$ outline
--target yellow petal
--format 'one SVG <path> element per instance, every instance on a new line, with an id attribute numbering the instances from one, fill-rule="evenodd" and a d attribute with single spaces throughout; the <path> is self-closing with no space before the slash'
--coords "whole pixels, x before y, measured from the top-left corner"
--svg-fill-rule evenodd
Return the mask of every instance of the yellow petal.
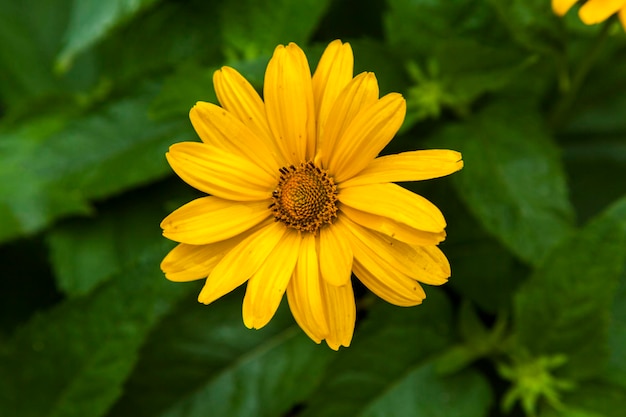
<path id="1" fill-rule="evenodd" d="M 384 156 L 375 159 L 362 171 L 356 176 L 340 184 L 339 188 L 379 183 L 413 181 L 418 181 L 441 177 L 451 174 L 463 168 L 462 156 L 459 152 L 448 150 L 419 150 Z"/>
<path id="2" fill-rule="evenodd" d="M 243 316 L 244 324 L 249 328 L 259 329 L 266 325 L 274 315 L 280 304 L 294 270 L 298 257 L 301 238 L 298 232 L 290 230 L 281 237 L 281 239 L 255 273 L 248 281 L 246 292 L 243 302 Z"/>
<path id="3" fill-rule="evenodd" d="M 367 267 L 362 265 L 359 261 L 355 261 L 354 266 L 354 272 L 358 279 L 371 291 L 379 297 L 388 302 L 395 305 L 407 307 L 421 304 L 426 295 L 421 286 L 418 282 L 399 272 L 382 269 L 376 264 L 369 264 Z"/>
<path id="4" fill-rule="evenodd" d="M 312 158 L 315 146 L 315 113 L 310 71 L 306 57 L 301 49 L 291 42 L 287 47 L 280 45 L 276 48 L 265 73 L 264 92 L 265 105 L 269 126 L 285 160 L 294 165 Z"/>
<path id="5" fill-rule="evenodd" d="M 320 134 L 321 127 L 325 124 L 329 114 L 337 98 L 347 84 L 352 80 L 353 72 L 353 62 L 354 62 L 352 50 L 348 43 L 342 44 L 341 40 L 335 40 L 328 45 L 321 57 L 315 72 L 312 78 L 313 92 L 315 105 L 317 125 L 317 133 Z"/>
<path id="6" fill-rule="evenodd" d="M 343 286 L 335 286 L 327 283 L 321 279 L 322 292 L 329 322 L 329 333 L 326 338 L 326 342 L 331 349 L 338 350 L 340 346 L 348 347 L 352 339 L 356 318 L 356 307 L 352 285 L 350 280 Z"/>
<path id="7" fill-rule="evenodd" d="M 343 224 L 341 218 L 338 218 L 335 223 L 321 229 L 319 239 L 319 264 L 321 275 L 325 281 L 332 285 L 338 286 L 344 285 L 349 281 L 351 276 L 353 255 L 349 236 L 347 235 L 348 231 Z"/>
<path id="8" fill-rule="evenodd" d="M 252 276 L 261 266 L 281 240 L 286 231 L 285 226 L 281 223 L 273 222 L 244 239 L 224 256 L 211 272 L 198 298 L 201 303 L 208 304 L 237 288 Z"/>
<path id="9" fill-rule="evenodd" d="M 354 256 L 361 264 L 369 269 L 369 265 L 373 262 L 381 266 L 388 265 L 387 270 L 395 270 L 406 276 L 431 285 L 440 285 L 446 282 L 450 275 L 450 266 L 445 256 L 434 246 L 421 246 L 411 245 L 398 241 L 387 236 L 364 228 L 346 219 L 345 223 L 352 234 L 351 242 L 353 246 Z"/>
<path id="10" fill-rule="evenodd" d="M 359 112 L 339 138 L 331 154 L 328 168 L 333 175 L 336 182 L 340 183 L 356 175 L 368 165 L 392 139 L 402 124 L 406 111 L 406 102 L 400 94 L 390 93 L 379 100 L 372 106 Z"/>
<path id="11" fill-rule="evenodd" d="M 298 259 L 295 271 L 287 289 L 287 295 L 291 311 L 296 321 L 309 337 L 317 343 L 326 338 L 329 332 L 327 322 L 326 311 L 322 297 L 321 291 L 318 261 L 315 245 L 315 238 L 312 234 L 308 233 L 303 235 Z"/>
<path id="12" fill-rule="evenodd" d="M 281 166 L 276 157 L 277 152 L 272 142 L 268 143 L 266 139 L 256 134 L 238 118 L 227 110 L 211 103 L 199 102 L 190 110 L 190 119 L 196 131 L 204 143 L 213 147 L 222 149 L 239 157 L 247 160 L 247 165 L 257 165 L 261 167 L 270 175 L 274 175 Z"/>
<path id="13" fill-rule="evenodd" d="M 552 8 L 555 14 L 562 16 L 567 13 L 567 11 L 579 0 L 552 0 Z"/>
<path id="14" fill-rule="evenodd" d="M 340 190 L 338 198 L 341 203 L 364 212 L 389 218 L 396 222 L 407 225 L 411 228 L 428 232 L 439 233 L 443 231 L 446 225 L 444 217 L 438 208 L 426 199 L 395 184 L 389 183 L 351 187 Z"/>
<path id="15" fill-rule="evenodd" d="M 445 239 L 446 235 L 445 230 L 438 233 L 428 232 L 422 230 L 418 230 L 404 224 L 398 222 L 388 217 L 364 212 L 342 204 L 341 210 L 349 219 L 360 225 L 379 232 L 402 242 L 414 245 L 436 245 Z"/>
<path id="16" fill-rule="evenodd" d="M 196 245 L 180 244 L 168 253 L 161 263 L 160 267 L 165 274 L 166 278 L 175 282 L 186 282 L 206 278 L 228 250 L 230 250 L 238 242 L 231 240 L 224 242 L 219 242 L 209 245 Z"/>
<path id="17" fill-rule="evenodd" d="M 221 105 L 235 116 L 255 133 L 257 137 L 263 141 L 269 149 L 276 150 L 276 145 L 267 121 L 265 106 L 260 96 L 254 88 L 239 72 L 232 68 L 226 66 L 215 72 L 213 77 L 216 94 Z"/>
<path id="18" fill-rule="evenodd" d="M 251 228 L 271 216 L 267 201 L 243 202 L 237 202 L 223 199 L 218 197 L 211 196 L 196 199 L 174 211 L 162 221 L 163 235 L 169 239 L 194 245 L 202 245 L 220 241 L 233 237 Z"/>
<path id="19" fill-rule="evenodd" d="M 377 81 L 374 73 L 361 73 L 347 84 L 345 88 L 336 99 L 326 120 L 318 134 L 318 147 L 316 157 L 316 162 L 320 162 L 323 167 L 328 167 L 338 141 L 354 119 L 359 113 L 372 106 L 377 103 L 379 91 Z"/>
<path id="20" fill-rule="evenodd" d="M 205 144 L 192 142 L 181 142 L 171 146 L 166 157 L 172 168 L 185 182 L 201 191 L 226 199 L 238 201 L 248 201 L 263 200 L 271 198 L 272 191 L 277 183 L 277 178 L 272 176 L 258 166 L 250 163 L 250 161 L 241 157 L 218 148 L 211 147 Z"/>
<path id="21" fill-rule="evenodd" d="M 588 25 L 595 24 L 604 21 L 611 16 L 619 11 L 626 3 L 624 0 L 589 0 L 579 9 L 579 16 L 584 23 Z"/>

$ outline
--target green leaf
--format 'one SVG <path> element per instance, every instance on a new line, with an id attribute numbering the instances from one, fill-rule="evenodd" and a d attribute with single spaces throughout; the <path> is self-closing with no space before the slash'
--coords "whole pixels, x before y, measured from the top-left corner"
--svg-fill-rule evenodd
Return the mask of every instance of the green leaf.
<path id="1" fill-rule="evenodd" d="M 161 83 L 161 77 L 167 77 L 173 72 L 190 65 L 203 66 L 215 66 L 224 59 L 220 48 L 223 42 L 219 26 L 219 10 L 227 3 L 220 3 L 201 1 L 191 2 L 162 2 L 158 5 L 136 15 L 131 22 L 112 32 L 93 49 L 98 58 L 100 77 L 116 85 L 118 89 L 124 92 L 149 78 Z M 201 84 L 196 92 L 200 97 L 203 93 Z"/>
<path id="2" fill-rule="evenodd" d="M 460 197 L 488 232 L 499 238 L 514 254 L 531 265 L 539 265 L 548 251 L 565 238 L 571 232 L 573 211 L 568 200 L 564 174 L 559 155 L 539 117 L 532 108 L 508 101 L 495 103 L 465 122 L 447 127 L 436 134 L 431 143 L 439 147 L 448 147 L 462 152 L 465 165 L 463 170 L 453 176 L 453 182 Z"/>
<path id="3" fill-rule="evenodd" d="M 58 288 L 70 297 L 85 295 L 98 285 L 124 270 L 151 256 L 155 248 L 163 250 L 170 248 L 173 243 L 161 237 L 160 221 L 168 214 L 164 201 L 174 200 L 177 206 L 194 198 L 194 193 L 187 187 L 181 186 L 180 181 L 176 180 L 169 183 L 162 182 L 151 188 L 136 191 L 99 207 L 97 217 L 68 219 L 50 230 L 47 234 L 50 257 Z"/>
<path id="4" fill-rule="evenodd" d="M 453 376 L 443 377 L 437 375 L 433 366 L 427 364 L 412 370 L 400 381 L 394 386 L 389 388 L 385 394 L 371 403 L 359 416 L 368 417 L 416 417 L 431 416 L 462 417 L 487 416 L 492 400 L 491 389 L 486 379 L 476 371 L 466 371 Z"/>
<path id="5" fill-rule="evenodd" d="M 164 253 L 161 249 L 152 253 L 150 258 L 121 273 L 87 297 L 76 298 L 59 304 L 49 311 L 39 314 L 16 333 L 14 337 L 0 348 L 0 414 L 24 417 L 67 417 L 102 416 L 122 392 L 122 385 L 136 361 L 139 348 L 154 325 L 188 289 L 166 281 L 157 266 Z"/>
<path id="6" fill-rule="evenodd" d="M 113 28 L 130 19 L 139 12 L 151 6 L 157 0 L 110 0 L 106 1 L 88 0 L 74 0 L 71 10 L 69 25 L 65 34 L 64 48 L 59 52 L 56 65 L 63 71 L 67 70 L 75 56 L 100 40 L 108 34 Z"/>
<path id="7" fill-rule="evenodd" d="M 54 220 L 67 214 L 85 213 L 89 211 L 89 200 L 104 197 L 123 190 L 167 175 L 170 171 L 163 155 L 171 143 L 193 137 L 193 131 L 186 120 L 176 120 L 160 123 L 152 121 L 146 114 L 152 94 L 145 94 L 125 99 L 107 106 L 100 111 L 69 122 L 52 117 L 35 120 L 29 125 L 0 133 L 3 161 L 0 167 L 0 241 L 40 230 Z"/>
<path id="8" fill-rule="evenodd" d="M 503 33 L 502 28 L 494 24 L 494 13 L 488 2 L 477 3 L 470 0 L 389 0 L 389 10 L 385 17 L 385 32 L 391 46 L 396 47 L 414 57 L 422 57 L 436 51 L 438 46 L 437 39 L 460 39 L 490 37 L 500 39 Z M 487 26 L 490 30 L 484 30 Z"/>
<path id="9" fill-rule="evenodd" d="M 289 0 L 245 0 L 234 2 L 225 2 L 220 12 L 220 19 L 222 31 L 224 38 L 224 51 L 229 60 L 233 61 L 254 59 L 264 55 L 270 55 L 278 44 L 296 43 L 303 48 L 331 1 L 304 0 L 296 2 Z"/>
<path id="10" fill-rule="evenodd" d="M 624 301 L 626 298 L 626 265 L 624 265 L 618 286 L 615 295 L 611 311 L 611 316 L 608 333 L 609 337 L 608 343 L 609 351 L 609 357 L 604 375 L 605 379 L 616 385 L 620 386 L 626 391 L 626 304 Z"/>
<path id="11" fill-rule="evenodd" d="M 506 28 L 511 39 L 526 49 L 539 52 L 552 56 L 560 56 L 562 52 L 562 44 L 566 41 L 561 18 L 554 13 L 549 5 L 543 0 L 489 0 L 497 14 L 497 20 Z"/>
<path id="12" fill-rule="evenodd" d="M 608 336 L 609 314 L 619 277 L 623 270 L 626 259 L 626 198 L 623 198 L 580 231 L 550 253 L 545 262 L 522 287 L 515 297 L 515 322 L 519 343 L 535 354 L 565 354 L 569 358 L 563 369 L 572 377 L 579 379 L 597 374 L 604 366 L 608 357 Z"/>
<path id="13" fill-rule="evenodd" d="M 623 135 L 616 131 L 611 133 L 591 132 L 581 129 L 575 137 L 571 136 L 566 137 L 563 151 L 570 187 L 570 193 L 578 214 L 581 220 L 586 220 L 597 214 L 613 201 L 626 194 L 626 182 L 615 180 L 621 177 L 626 170 L 626 143 Z M 610 112 L 607 114 L 616 119 L 619 112 Z"/>
<path id="14" fill-rule="evenodd" d="M 250 330 L 243 325 L 241 315 L 242 289 L 226 296 L 207 307 L 197 303 L 194 295 L 180 303 L 178 307 L 161 325 L 148 341 L 140 362 L 128 382 L 125 394 L 109 415 L 189 417 L 210 415 L 236 417 L 283 415 L 306 397 L 319 383 L 322 375 L 334 353 L 324 345 L 315 345 L 295 324 L 285 303 L 267 326 L 260 330 Z"/>
<path id="15" fill-rule="evenodd" d="M 498 48 L 484 45 L 471 39 L 444 39 L 436 40 L 438 46 L 429 56 L 423 66 L 416 63 L 424 60 L 409 61 L 408 69 L 413 79 L 413 86 L 407 90 L 407 117 L 412 123 L 405 123 L 405 127 L 427 117 L 439 117 L 444 108 L 449 108 L 461 115 L 467 115 L 472 102 L 486 93 L 500 90 L 512 81 L 525 69 L 535 61 L 535 57 L 529 57 L 512 48 Z"/>
<path id="16" fill-rule="evenodd" d="M 11 105 L 21 104 L 30 98 L 58 92 L 67 86 L 66 80 L 62 80 L 55 76 L 52 71 L 54 57 L 61 43 L 61 37 L 67 21 L 70 0 L 54 0 L 43 2 L 36 0 L 26 0 L 18 2 L 10 0 L 0 0 L 0 67 L 0 97 L 7 103 Z"/>
<path id="17" fill-rule="evenodd" d="M 509 310 L 515 290 L 528 274 L 528 269 L 492 236 L 486 232 L 459 199 L 452 188 L 453 176 L 433 181 L 439 182 L 433 185 L 433 192 L 426 194 L 442 211 L 446 217 L 448 234 L 442 248 L 449 260 L 452 267 L 452 276 L 447 284 L 461 296 L 474 302 L 481 310 L 494 315 L 500 312 Z M 454 175 L 462 175 L 462 171 Z"/>
<path id="18" fill-rule="evenodd" d="M 626 389 L 611 385 L 595 382 L 590 382 L 579 385 L 576 390 L 570 392 L 562 398 L 564 406 L 563 410 L 546 409 L 539 413 L 539 417 L 622 417 L 626 406 Z"/>
<path id="19" fill-rule="evenodd" d="M 400 308 L 381 302 L 375 303 L 356 332 L 351 348 L 341 351 L 330 365 L 327 377 L 318 390 L 310 399 L 310 404 L 301 417 L 348 416 L 391 416 L 454 415 L 454 409 L 466 416 L 476 416 L 485 415 L 490 403 L 491 394 L 484 380 L 480 375 L 470 372 L 442 378 L 434 373 L 431 360 L 447 346 L 451 337 L 451 311 L 447 301 L 437 289 L 429 288 L 427 292 L 428 296 L 423 305 L 411 308 Z"/>

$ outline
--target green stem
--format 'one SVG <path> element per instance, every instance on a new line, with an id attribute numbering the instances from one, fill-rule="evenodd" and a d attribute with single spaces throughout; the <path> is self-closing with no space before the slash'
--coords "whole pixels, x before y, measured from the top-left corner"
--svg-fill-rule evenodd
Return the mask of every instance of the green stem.
<path id="1" fill-rule="evenodd" d="M 557 103 L 553 109 L 550 119 L 550 125 L 554 128 L 561 124 L 575 102 L 581 87 L 588 74 L 596 61 L 604 43 L 607 38 L 611 28 L 614 22 L 614 18 L 609 18 L 602 26 L 600 31 L 584 56 L 584 60 L 580 64 L 572 78 L 570 87 Z"/>

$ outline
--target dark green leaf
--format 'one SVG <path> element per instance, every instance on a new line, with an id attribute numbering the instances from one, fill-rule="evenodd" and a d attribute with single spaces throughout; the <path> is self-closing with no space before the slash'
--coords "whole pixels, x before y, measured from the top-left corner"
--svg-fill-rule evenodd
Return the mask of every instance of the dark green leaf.
<path id="1" fill-rule="evenodd" d="M 271 54 L 276 45 L 296 42 L 300 47 L 304 47 L 330 2 L 326 0 L 321 1 L 307 0 L 295 2 L 290 0 L 269 1 L 246 0 L 235 2 L 226 2 L 221 10 L 220 19 L 224 40 L 224 51 L 229 60 L 236 61 L 243 59 L 248 60 Z"/>
<path id="2" fill-rule="evenodd" d="M 17 332 L 13 339 L 3 346 L 0 352 L 0 414 L 24 417 L 78 417 L 103 415 L 121 393 L 122 384 L 130 372 L 137 358 L 137 353 L 148 333 L 155 324 L 185 292 L 187 288 L 167 282 L 156 266 L 164 253 L 159 249 L 133 268 L 124 271 L 89 296 L 63 302 L 51 310 L 40 314 Z"/>
<path id="3" fill-rule="evenodd" d="M 568 199 L 564 176 L 558 152 L 547 133 L 540 118 L 531 108 L 508 101 L 496 103 L 485 109 L 467 122 L 447 127 L 437 134 L 431 143 L 439 147 L 448 147 L 462 152 L 465 165 L 463 170 L 453 176 L 453 182 L 460 197 L 488 231 L 497 237 L 514 253 L 529 264 L 539 265 L 547 252 L 567 236 L 571 230 L 573 213 Z"/>
<path id="4" fill-rule="evenodd" d="M 65 71 L 75 56 L 103 38 L 117 25 L 128 20 L 135 14 L 153 4 L 157 0 L 110 0 L 106 1 L 88 0 L 74 0 L 72 5 L 69 24 L 65 36 L 64 46 L 57 58 L 57 65 Z"/>
<path id="5" fill-rule="evenodd" d="M 606 384 L 594 382 L 589 382 L 580 385 L 574 390 L 563 396 L 562 401 L 564 405 L 563 410 L 546 409 L 538 415 L 541 417 L 622 417 L 626 406 L 626 389 Z"/>
<path id="6" fill-rule="evenodd" d="M 515 298 L 515 320 L 520 344 L 536 354 L 564 354 L 569 357 L 564 369 L 571 377 L 582 378 L 597 374 L 604 366 L 608 357 L 608 335 L 609 315 L 618 280 L 626 260 L 626 198 L 623 198 L 583 229 L 554 250 L 542 265 L 522 287 Z"/>
<path id="7" fill-rule="evenodd" d="M 375 400 L 360 414 L 349 414 L 367 417 L 435 417 L 440 416 L 459 417 L 487 416 L 492 400 L 492 393 L 486 379 L 476 371 L 467 371 L 448 377 L 441 377 L 434 371 L 434 367 L 429 365 L 423 365 L 408 372 L 401 381 L 391 387 L 380 397 Z"/>
<path id="8" fill-rule="evenodd" d="M 62 90 L 67 84 L 54 75 L 52 70 L 54 57 L 61 43 L 61 37 L 69 16 L 69 6 L 70 0 L 55 0 L 43 2 L 36 0 L 28 0 L 17 2 L 10 0 L 0 0 L 0 74 L 0 97 L 10 104 L 21 104 L 30 97 L 41 96 Z"/>
<path id="9" fill-rule="evenodd" d="M 605 373 L 605 378 L 612 383 L 620 386 L 626 391 L 626 304 L 624 301 L 626 298 L 626 265 L 624 265 L 618 286 L 615 295 L 611 311 L 611 317 L 609 325 L 609 338 L 608 345 L 610 354 Z"/>
<path id="10" fill-rule="evenodd" d="M 103 197 L 166 175 L 170 172 L 163 155 L 171 143 L 193 137 L 193 131 L 186 120 L 177 120 L 164 123 L 156 123 L 147 117 L 147 107 L 153 95 L 145 94 L 138 97 L 126 99 L 108 106 L 101 111 L 70 122 L 61 121 L 51 118 L 33 121 L 31 125 L 1 134 L 0 141 L 3 155 L 7 155 L 0 169 L 0 225 L 0 241 L 20 235 L 36 232 L 60 216 L 77 213 L 86 213 L 89 209 L 88 200 Z"/>
<path id="11" fill-rule="evenodd" d="M 130 415 L 135 416 L 191 417 L 211 415 L 232 417 L 265 416 L 280 416 L 306 397 L 317 385 L 330 359 L 335 354 L 324 345 L 319 346 L 306 337 L 294 322 L 285 304 L 265 328 L 257 331 L 246 329 L 241 320 L 241 291 L 237 291 L 207 307 L 197 303 L 195 297 L 187 299 L 166 319 L 146 344 L 141 360 L 127 386 L 126 394 L 111 412 L 110 416 Z"/>
<path id="12" fill-rule="evenodd" d="M 171 247 L 172 243 L 161 236 L 160 222 L 168 214 L 166 206 L 169 200 L 175 200 L 177 206 L 194 198 L 191 189 L 182 185 L 178 179 L 170 183 L 162 182 L 155 187 L 137 191 L 99 207 L 97 216 L 68 220 L 48 231 L 48 244 L 50 248 L 50 256 L 59 289 L 69 296 L 85 295 L 102 282 L 149 257 L 158 248 L 165 249 Z"/>
<path id="13" fill-rule="evenodd" d="M 480 375 L 470 372 L 443 379 L 435 374 L 429 361 L 433 356 L 438 355 L 450 340 L 450 306 L 437 290 L 429 288 L 427 292 L 428 296 L 423 305 L 411 308 L 400 308 L 379 302 L 370 310 L 361 327 L 357 331 L 351 347 L 340 352 L 330 367 L 328 376 L 316 394 L 311 397 L 310 406 L 302 415 L 319 417 L 343 415 L 356 416 L 390 416 L 455 415 L 452 410 L 456 409 L 465 416 L 484 416 L 491 400 L 489 389 Z M 439 414 L 437 410 L 446 410 Z"/>
<path id="14" fill-rule="evenodd" d="M 466 39 L 472 37 L 487 37 L 502 38 L 503 29 L 494 24 L 495 17 L 494 12 L 488 2 L 477 3 L 470 0 L 389 0 L 389 11 L 385 17 L 386 34 L 391 45 L 405 51 L 413 57 L 421 57 L 426 56 L 437 50 L 439 39 Z M 482 30 L 488 26 L 489 30 Z"/>

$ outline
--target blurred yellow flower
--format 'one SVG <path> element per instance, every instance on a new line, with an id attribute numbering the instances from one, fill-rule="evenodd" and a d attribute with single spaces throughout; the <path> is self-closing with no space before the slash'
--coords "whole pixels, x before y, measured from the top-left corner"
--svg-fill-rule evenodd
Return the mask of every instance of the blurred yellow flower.
<path id="1" fill-rule="evenodd" d="M 265 72 L 263 101 L 251 85 L 235 70 L 226 66 L 214 73 L 214 84 L 221 107 L 200 101 L 190 111 L 190 120 L 203 143 L 185 142 L 172 145 L 166 157 L 174 171 L 190 185 L 210 195 L 185 204 L 162 221 L 163 236 L 181 243 L 164 258 L 161 267 L 171 281 L 186 281 L 207 278 L 198 300 L 206 305 L 248 282 L 243 304 L 243 321 L 248 328 L 263 328 L 272 318 L 285 292 L 295 320 L 311 339 L 319 343 L 324 339 L 333 350 L 350 344 L 355 324 L 356 310 L 351 278 L 352 271 L 365 286 L 388 302 L 402 306 L 419 305 L 426 296 L 419 282 L 434 285 L 446 283 L 451 271 L 447 259 L 436 245 L 445 238 L 445 220 L 438 208 L 426 199 L 390 182 L 423 180 L 448 175 L 464 167 L 460 153 L 449 150 L 422 150 L 375 158 L 399 130 L 405 115 L 405 99 L 395 92 L 379 98 L 378 83 L 373 73 L 363 73 L 353 78 L 353 54 L 349 44 L 336 40 L 328 45 L 312 78 L 304 52 L 295 44 L 277 46 Z"/>
<path id="2" fill-rule="evenodd" d="M 585 24 L 590 25 L 599 23 L 604 21 L 613 15 L 617 13 L 623 27 L 626 31 L 626 0 L 588 0 L 579 8 L 579 17 Z M 552 0 L 552 8 L 557 15 L 562 16 L 579 0 Z"/>

